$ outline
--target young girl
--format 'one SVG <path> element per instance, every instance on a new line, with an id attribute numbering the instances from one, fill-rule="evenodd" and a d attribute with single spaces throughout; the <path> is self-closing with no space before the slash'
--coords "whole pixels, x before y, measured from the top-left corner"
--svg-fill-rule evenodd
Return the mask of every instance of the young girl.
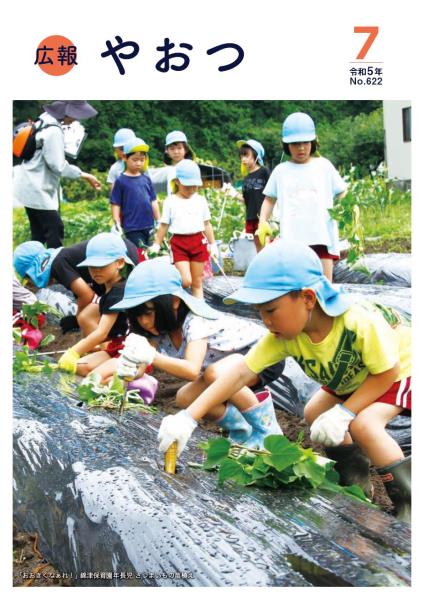
<path id="1" fill-rule="evenodd" d="M 177 377 L 191 382 L 180 389 L 177 395 L 177 404 L 182 407 L 187 405 L 216 378 L 224 368 L 228 368 L 238 356 L 232 353 L 239 352 L 244 353 L 263 335 L 264 329 L 260 325 L 216 311 L 207 305 L 203 300 L 195 298 L 183 289 L 179 272 L 164 258 L 157 258 L 139 264 L 130 275 L 126 283 L 123 300 L 111 308 L 115 310 L 126 310 L 130 324 L 131 333 L 127 338 L 117 365 L 109 362 L 110 368 L 117 369 L 118 375 L 132 378 L 140 376 L 147 365 L 151 365 Z M 210 411 L 207 417 L 216 421 L 218 425 L 229 431 L 233 440 L 260 446 L 264 435 L 252 434 L 252 428 L 238 409 L 245 410 L 263 424 L 262 429 L 268 433 L 282 433 L 277 423 L 270 393 L 266 390 L 259 393 L 260 402 L 250 387 L 263 387 L 280 376 L 284 367 L 284 363 L 279 363 L 258 376 L 253 376 L 246 387 L 230 398 L 227 405 L 221 405 Z M 208 380 L 203 379 L 203 371 L 209 366 Z M 102 376 L 108 376 L 103 368 Z M 150 344 L 144 336 L 149 337 Z"/>
<path id="2" fill-rule="evenodd" d="M 217 248 L 215 243 L 213 230 L 210 221 L 210 212 L 205 198 L 197 193 L 198 189 L 202 182 L 198 165 L 190 160 L 184 159 L 177 163 L 174 184 L 177 192 L 166 198 L 163 207 L 161 222 L 153 244 L 149 250 L 153 253 L 157 253 L 169 229 L 172 236 L 170 240 L 172 255 L 172 261 L 180 272 L 184 288 L 191 287 L 192 294 L 199 298 L 203 298 L 203 290 L 202 281 L 205 262 L 209 260 L 207 244 L 210 243 L 210 251 L 211 255 L 217 255 Z"/>
<path id="3" fill-rule="evenodd" d="M 269 178 L 270 172 L 264 165 L 264 158 L 265 152 L 262 144 L 255 140 L 250 139 L 246 141 L 242 140 L 237 142 L 241 164 L 241 172 L 244 178 L 242 192 L 243 197 L 246 207 L 246 222 L 245 231 L 254 235 L 254 240 L 257 251 L 260 251 L 262 247 L 257 236 L 257 231 L 259 223 L 259 217 L 264 197 L 263 191 Z"/>
<path id="4" fill-rule="evenodd" d="M 85 337 L 97 327 L 99 316 L 98 306 L 99 298 L 105 291 L 105 286 L 96 282 L 91 276 L 87 267 L 80 265 L 86 257 L 86 251 L 89 241 L 85 240 L 71 246 L 60 248 L 45 248 L 40 242 L 34 241 L 25 242 L 16 247 L 13 257 L 13 264 L 16 271 L 21 278 L 28 276 L 37 288 L 47 287 L 51 282 L 57 282 L 73 292 L 76 298 L 77 304 L 76 325 L 79 326 Z M 134 264 L 138 264 L 138 256 L 137 249 L 131 241 L 124 240 L 127 254 Z M 64 333 L 75 324 L 65 326 L 61 323 Z M 70 317 L 64 317 L 63 322 L 75 320 Z"/>
<path id="5" fill-rule="evenodd" d="M 111 306 L 123 298 L 125 281 L 123 271 L 127 265 L 135 266 L 133 262 L 129 257 L 124 241 L 114 233 L 100 233 L 89 240 L 86 250 L 86 259 L 80 263 L 77 267 L 88 267 L 90 275 L 96 283 L 105 287 L 105 293 L 100 297 L 99 304 L 100 319 L 97 326 L 92 332 L 66 351 L 59 361 L 59 367 L 63 370 L 81 375 L 86 375 L 96 367 L 110 358 L 118 355 L 118 350 L 122 348 L 122 343 L 128 327 L 125 315 L 112 310 Z M 110 341 L 104 350 L 88 354 L 92 350 L 105 341 Z M 87 354 L 81 361 L 80 357 Z"/>
<path id="6" fill-rule="evenodd" d="M 289 115 L 283 123 L 282 136 L 284 152 L 290 156 L 289 160 L 278 165 L 273 171 L 263 192 L 265 196 L 260 215 L 258 233 L 260 243 L 264 245 L 266 237 L 271 234 L 271 229 L 267 221 L 271 214 L 276 200 L 280 214 L 280 234 L 282 239 L 296 241 L 310 246 L 318 255 L 322 264 L 324 273 L 331 282 L 334 261 L 339 259 L 338 223 L 329 216 L 328 209 L 333 207 L 333 200 L 342 198 L 346 193 L 347 185 L 331 162 L 317 154 L 318 144 L 314 123 L 309 115 L 300 112 Z"/>
<path id="7" fill-rule="evenodd" d="M 163 159 L 166 166 L 162 167 L 149 169 L 149 174 L 157 194 L 162 193 L 169 195 L 172 193 L 172 182 L 175 177 L 175 167 L 181 160 L 185 159 L 194 160 L 194 153 L 188 144 L 187 137 L 183 131 L 172 131 L 166 135 Z"/>
<path id="8" fill-rule="evenodd" d="M 332 285 L 323 274 L 321 263 L 314 252 L 304 245 L 280 240 L 269 245 L 256 256 L 250 264 L 241 287 L 224 301 L 229 304 L 238 301 L 257 305 L 261 318 L 269 331 L 253 348 L 195 400 L 187 410 L 164 418 L 159 432 L 160 450 L 165 451 L 174 440 L 178 440 L 181 452 L 199 419 L 233 395 L 263 369 L 292 355 L 308 376 L 322 385 L 305 407 L 305 418 L 311 425 L 311 440 L 324 444 L 328 456 L 335 460 L 341 483 L 362 485 L 366 491 L 371 492 L 368 469 L 371 462 L 377 469 L 400 518 L 410 520 L 410 457 L 405 458 L 399 445 L 385 430 L 386 424 L 400 413 L 411 408 L 411 327 L 392 309 L 364 301 L 358 302 Z"/>

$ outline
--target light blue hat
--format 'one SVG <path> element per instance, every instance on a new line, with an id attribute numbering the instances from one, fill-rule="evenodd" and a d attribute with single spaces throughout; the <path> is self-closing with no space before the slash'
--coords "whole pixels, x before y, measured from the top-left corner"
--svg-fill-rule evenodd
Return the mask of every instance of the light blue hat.
<path id="1" fill-rule="evenodd" d="M 306 142 L 316 140 L 316 135 L 315 126 L 312 119 L 308 114 L 301 112 L 295 112 L 288 116 L 283 123 L 282 130 L 282 139 L 284 143 Z"/>
<path id="2" fill-rule="evenodd" d="M 279 240 L 266 246 L 261 252 L 257 254 L 248 267 L 241 286 L 237 291 L 223 300 L 225 304 L 240 302 L 252 304 L 261 304 L 269 302 L 292 291 L 309 288 L 315 291 L 319 304 L 325 313 L 331 316 L 337 316 L 343 313 L 353 304 L 354 300 L 351 296 L 335 286 L 333 286 L 323 274 L 322 266 L 319 258 L 311 248 L 298 243 Z"/>
<path id="3" fill-rule="evenodd" d="M 174 143 L 181 142 L 188 143 L 186 135 L 181 131 L 179 131 L 175 130 L 167 134 L 165 140 L 165 147 Z"/>
<path id="4" fill-rule="evenodd" d="M 127 248 L 122 238 L 114 233 L 100 233 L 89 240 L 86 249 L 86 259 L 77 265 L 79 267 L 102 267 L 110 264 L 120 258 L 124 258 L 125 262 L 131 265 L 134 265 L 133 261 L 129 258 Z"/>
<path id="5" fill-rule="evenodd" d="M 247 139 L 249 140 L 240 140 L 236 142 L 238 148 L 243 147 L 241 146 L 246 145 L 253 149 L 256 152 L 257 156 L 258 163 L 262 166 L 264 165 L 264 160 L 265 152 L 264 148 L 261 143 L 256 140 L 252 139 Z"/>
<path id="6" fill-rule="evenodd" d="M 128 154 L 136 152 L 149 152 L 149 147 L 143 139 L 137 137 L 133 137 L 126 142 L 123 147 L 124 154 Z"/>
<path id="7" fill-rule="evenodd" d="M 128 309 L 142 304 L 162 295 L 170 294 L 181 298 L 192 312 L 199 316 L 209 319 L 217 319 L 220 315 L 220 313 L 207 305 L 205 301 L 194 297 L 183 289 L 182 284 L 181 276 L 178 270 L 169 261 L 169 257 L 158 257 L 138 264 L 133 270 L 126 281 L 123 299 L 119 302 L 110 308 L 117 311 Z"/>
<path id="8" fill-rule="evenodd" d="M 183 159 L 176 165 L 175 170 L 175 176 L 183 185 L 188 186 L 201 186 L 203 183 L 201 177 L 201 172 L 199 166 L 193 161 L 189 159 Z"/>
<path id="9" fill-rule="evenodd" d="M 117 130 L 114 136 L 113 145 L 113 147 L 122 147 L 129 141 L 135 138 L 136 137 L 134 131 L 130 129 L 126 128 L 122 128 L 118 130 Z"/>
<path id="10" fill-rule="evenodd" d="M 52 263 L 55 258 L 62 248 L 45 248 L 41 242 L 35 241 L 29 241 L 21 244 L 16 248 L 13 257 L 13 264 L 16 271 L 21 278 L 28 276 L 38 288 L 46 287 L 50 279 Z"/>

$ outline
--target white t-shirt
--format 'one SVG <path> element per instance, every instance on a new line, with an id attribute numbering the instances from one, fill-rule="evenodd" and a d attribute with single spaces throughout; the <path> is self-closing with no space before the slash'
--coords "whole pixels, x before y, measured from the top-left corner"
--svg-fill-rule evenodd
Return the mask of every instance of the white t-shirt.
<path id="1" fill-rule="evenodd" d="M 206 319 L 189 312 L 183 324 L 182 333 L 183 340 L 179 350 L 175 348 L 168 334 L 159 336 L 157 348 L 159 352 L 175 358 L 184 359 L 187 343 L 201 339 L 208 338 L 208 346 L 204 361 L 203 368 L 230 354 L 246 349 L 247 350 L 261 338 L 266 333 L 266 329 L 258 324 L 223 313 L 218 319 Z"/>
<path id="2" fill-rule="evenodd" d="M 164 193 L 168 195 L 172 194 L 171 183 L 174 178 L 175 180 L 176 172 L 175 166 L 169 165 L 162 167 L 151 167 L 147 170 L 150 177 L 157 195 L 160 193 Z"/>
<path id="3" fill-rule="evenodd" d="M 117 179 L 125 170 L 125 162 L 122 160 L 118 160 L 110 167 L 107 178 L 107 183 L 114 184 Z"/>
<path id="4" fill-rule="evenodd" d="M 289 161 L 279 164 L 273 171 L 263 191 L 264 195 L 276 199 L 280 218 L 280 234 L 283 239 L 296 241 L 308 245 L 325 245 L 330 253 L 339 255 L 337 223 L 330 216 L 327 209 L 333 207 L 333 200 L 335 196 L 346 190 L 347 184 L 329 160 L 322 157 L 313 157 L 307 164 L 300 164 Z"/>
<path id="5" fill-rule="evenodd" d="M 169 232 L 173 234 L 181 234 L 185 235 L 197 233 L 205 230 L 205 222 L 211 219 L 210 211 L 205 198 L 196 192 L 188 199 L 180 197 L 174 194 L 167 197 L 164 201 L 161 222 L 169 225 Z"/>

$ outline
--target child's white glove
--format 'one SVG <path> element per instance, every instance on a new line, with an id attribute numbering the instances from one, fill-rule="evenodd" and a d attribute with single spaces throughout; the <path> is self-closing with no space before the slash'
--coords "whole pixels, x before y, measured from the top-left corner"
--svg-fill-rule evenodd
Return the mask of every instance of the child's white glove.
<path id="1" fill-rule="evenodd" d="M 158 254 L 160 250 L 160 246 L 158 243 L 154 243 L 148 248 L 148 252 L 152 254 Z"/>
<path id="2" fill-rule="evenodd" d="M 234 188 L 232 184 L 228 182 L 223 184 L 222 188 L 225 194 L 232 198 L 238 197 L 239 193 L 236 188 Z"/>
<path id="3" fill-rule="evenodd" d="M 171 444 L 175 441 L 177 441 L 177 456 L 180 456 L 198 423 L 192 418 L 186 410 L 182 410 L 173 415 L 169 415 L 163 418 L 158 434 L 159 447 L 159 451 L 166 452 Z"/>
<path id="4" fill-rule="evenodd" d="M 338 446 L 343 442 L 345 435 L 348 430 L 350 423 L 357 415 L 339 403 L 337 405 L 321 414 L 312 424 L 310 430 L 310 437 L 312 441 L 321 443 L 325 446 Z"/>
<path id="5" fill-rule="evenodd" d="M 151 365 L 154 359 L 156 353 L 156 349 L 150 345 L 146 338 L 131 332 L 125 340 L 124 347 L 120 352 L 117 364 L 117 376 L 124 378 L 133 378 L 137 374 L 140 364 Z"/>
<path id="6" fill-rule="evenodd" d="M 218 256 L 218 247 L 216 243 L 215 242 L 210 244 L 209 245 L 209 252 L 210 256 L 215 257 L 217 260 Z"/>
<path id="7" fill-rule="evenodd" d="M 114 223 L 111 228 L 111 233 L 113 233 L 117 234 L 122 237 L 124 236 L 124 232 L 120 223 L 116 220 L 115 219 Z"/>

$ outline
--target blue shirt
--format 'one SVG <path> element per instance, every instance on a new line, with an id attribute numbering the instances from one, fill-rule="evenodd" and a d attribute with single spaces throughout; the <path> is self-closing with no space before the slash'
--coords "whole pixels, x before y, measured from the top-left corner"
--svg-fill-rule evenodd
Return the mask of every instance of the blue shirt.
<path id="1" fill-rule="evenodd" d="M 157 199 L 150 177 L 144 174 L 136 176 L 129 176 L 122 173 L 117 179 L 112 190 L 110 202 L 121 207 L 121 224 L 125 232 L 134 231 L 151 228 L 154 224 L 153 212 L 151 202 Z"/>

